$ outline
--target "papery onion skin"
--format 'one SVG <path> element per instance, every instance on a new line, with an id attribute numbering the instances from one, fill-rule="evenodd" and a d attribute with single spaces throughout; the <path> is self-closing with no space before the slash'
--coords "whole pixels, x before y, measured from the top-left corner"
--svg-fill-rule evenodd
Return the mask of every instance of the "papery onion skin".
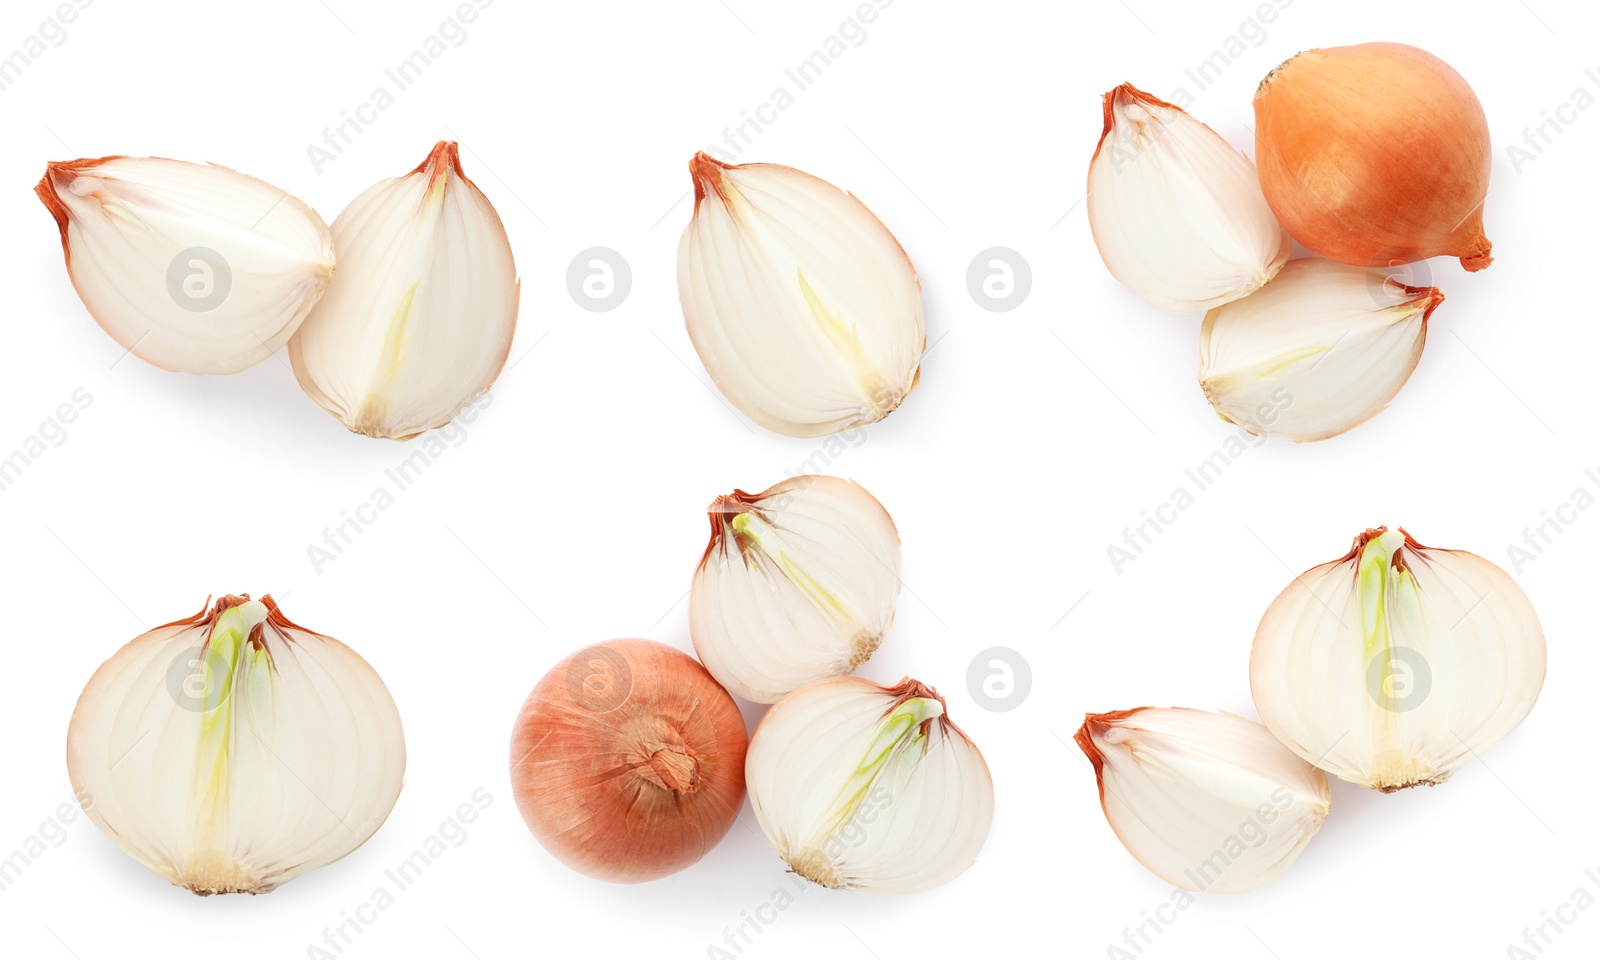
<path id="1" fill-rule="evenodd" d="M 680 240 L 677 269 L 680 300 L 690 339 L 720 393 L 746 417 L 772 431 L 794 437 L 824 436 L 878 421 L 895 411 L 918 384 L 926 334 L 920 281 L 900 242 L 857 197 L 819 178 L 790 167 L 767 163 L 728 165 L 699 152 L 688 165 L 695 185 L 695 212 Z"/>
<path id="2" fill-rule="evenodd" d="M 193 616 L 153 629 L 130 642 L 99 667 L 84 689 L 72 716 L 67 745 L 68 773 L 90 819 L 125 851 L 158 875 L 197 894 L 266 893 L 301 874 L 341 858 L 362 845 L 384 823 L 401 790 L 405 766 L 404 737 L 396 705 L 380 678 L 360 656 L 337 640 L 307 630 L 286 619 L 270 596 L 252 602 L 247 595 L 227 596 Z M 231 616 L 248 636 L 213 631 Z"/>
<path id="3" fill-rule="evenodd" d="M 290 339 L 328 287 L 335 264 L 330 230 L 312 208 L 281 189 L 221 165 L 116 155 L 50 163 L 34 191 L 57 222 L 69 275 L 84 306 L 106 333 L 133 355 L 165 371 L 215 375 L 237 373 L 270 356 Z M 172 287 L 174 266 L 187 278 L 195 263 L 180 264 L 179 255 L 198 251 L 210 270 L 228 269 L 228 287 L 212 286 L 220 300 L 212 305 L 197 295 L 193 311 L 180 306 Z M 73 252 L 85 239 L 92 230 L 104 249 Z"/>
<path id="4" fill-rule="evenodd" d="M 510 759 L 513 794 L 529 830 L 550 853 L 577 872 L 608 882 L 637 883 L 666 877 L 696 863 L 725 836 L 735 820 L 744 795 L 744 763 L 748 741 L 742 717 L 730 695 L 690 656 L 664 644 L 641 639 L 617 639 L 588 647 L 563 660 L 538 683 L 523 706 L 513 730 Z"/>
<path id="5" fill-rule="evenodd" d="M 350 203 L 333 222 L 332 238 L 340 263 L 327 292 L 289 342 L 289 357 L 297 380 L 308 396 L 353 433 L 403 442 L 446 424 L 487 391 L 503 371 L 512 344 L 520 303 L 520 287 L 508 235 L 491 202 L 462 171 L 458 143 L 441 140 L 418 166 L 405 176 L 379 181 Z"/>
<path id="6" fill-rule="evenodd" d="M 1252 695 L 1259 714 L 1278 739 L 1303 758 L 1348 781 L 1389 793 L 1412 786 L 1441 784 L 1478 753 L 1512 732 L 1534 707 L 1545 677 L 1546 643 L 1537 616 L 1525 594 L 1502 568 L 1470 552 L 1424 547 L 1403 530 L 1376 527 L 1357 536 L 1347 555 L 1302 573 L 1271 603 L 1257 630 L 1250 661 Z"/>
<path id="7" fill-rule="evenodd" d="M 1390 266 L 1443 255 L 1458 257 L 1467 271 L 1484 270 L 1493 260 L 1482 220 L 1492 161 L 1490 130 L 1481 104 L 1466 80 L 1445 62 L 1419 48 L 1397 43 L 1379 42 L 1305 51 L 1281 65 L 1262 82 L 1255 95 L 1256 161 L 1263 190 L 1275 214 L 1298 242 L 1324 257 L 1353 265 Z"/>
<path id="8" fill-rule="evenodd" d="M 1292 754 L 1261 724 L 1234 715 L 1183 708 L 1139 708 L 1088 715 L 1074 739 L 1094 767 L 1103 812 L 1114 832 L 1134 859 L 1165 881 L 1192 892 L 1245 893 L 1271 882 L 1290 867 L 1323 823 L 1330 805 L 1328 781 L 1322 771 Z"/>
<path id="9" fill-rule="evenodd" d="M 805 683 L 853 672 L 871 657 L 894 622 L 896 598 L 900 590 L 900 541 L 892 517 L 866 489 L 850 481 L 819 475 L 792 477 L 756 495 L 739 490 L 717 499 L 708 510 L 712 536 L 693 578 L 690 594 L 690 630 L 697 652 L 710 673 L 732 692 L 756 703 L 773 703 Z"/>
<path id="10" fill-rule="evenodd" d="M 793 872 L 826 888 L 884 894 L 921 893 L 954 880 L 975 862 L 990 830 L 994 805 L 993 781 L 977 745 L 949 719 L 943 699 L 932 687 L 909 678 L 890 688 L 857 677 L 837 677 L 809 684 L 784 697 L 766 713 L 752 738 L 745 768 L 751 805 L 771 845 Z"/>
<path id="11" fill-rule="evenodd" d="M 1090 228 L 1103 263 L 1117 280 L 1150 305 L 1169 312 L 1201 312 L 1249 295 L 1271 280 L 1289 259 L 1293 243 L 1266 203 L 1251 161 L 1207 126 L 1177 107 L 1126 83 L 1103 95 L 1104 126 L 1089 167 L 1086 196 Z"/>

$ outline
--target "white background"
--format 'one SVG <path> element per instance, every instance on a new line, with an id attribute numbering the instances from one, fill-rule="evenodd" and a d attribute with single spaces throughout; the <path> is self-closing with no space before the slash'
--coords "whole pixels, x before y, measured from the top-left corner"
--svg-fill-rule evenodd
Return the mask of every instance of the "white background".
<path id="1" fill-rule="evenodd" d="M 702 863 L 668 880 L 631 888 L 590 881 L 561 867 L 526 832 L 508 792 L 507 736 L 522 699 L 544 671 L 573 649 L 612 636 L 646 636 L 689 649 L 684 593 L 705 540 L 704 506 L 719 493 L 770 486 L 819 447 L 747 427 L 709 389 L 676 305 L 674 250 L 690 211 L 687 159 L 758 105 L 853 11 L 850 0 L 772 7 L 753 0 L 490 5 L 452 48 L 319 175 L 306 152 L 453 12 L 451 2 L 97 3 L 1 95 L 0 240 L 5 249 L 0 452 L 20 446 L 80 386 L 94 403 L 0 498 L 5 631 L 0 857 L 24 843 L 70 794 L 62 751 L 72 704 L 96 665 L 145 628 L 193 613 L 210 593 L 274 593 L 291 619 L 345 640 L 376 665 L 407 722 L 408 780 L 390 821 L 355 854 L 264 897 L 196 898 L 149 875 L 81 817 L 0 896 L 8 956 L 93 959 L 136 956 L 302 957 L 480 786 L 494 797 L 485 816 L 345 952 L 353 957 L 704 956 L 788 879 L 748 814 Z M 1600 73 L 1595 9 L 1549 0 L 1481 4 L 1295 0 L 1208 90 L 1185 77 L 1254 14 L 1251 2 L 934 3 L 899 0 L 739 158 L 790 163 L 853 190 L 898 234 L 925 283 L 931 351 L 918 393 L 830 468 L 867 485 L 900 524 L 906 584 L 895 629 L 862 674 L 886 682 L 909 673 L 938 687 L 995 772 L 998 816 L 980 862 L 949 887 L 898 900 L 807 890 L 744 951 L 747 957 L 921 958 L 1008 955 L 1026 941 L 1072 957 L 1099 957 L 1172 894 L 1122 850 L 1100 814 L 1092 772 L 1069 740 L 1084 713 L 1149 704 L 1222 708 L 1253 716 L 1245 667 L 1257 619 L 1295 572 L 1340 555 L 1364 526 L 1402 523 L 1425 544 L 1474 550 L 1510 568 L 1506 550 L 1600 468 L 1595 438 L 1594 176 L 1600 109 L 1587 110 L 1538 159 L 1515 168 L 1505 149 Z M 1195 385 L 1197 318 L 1156 314 L 1114 283 L 1097 259 L 1081 201 L 1105 91 L 1126 79 L 1163 97 L 1189 87 L 1196 115 L 1247 151 L 1255 83 L 1297 50 L 1377 39 L 1413 42 L 1453 63 L 1483 98 L 1497 149 L 1486 221 L 1498 261 L 1476 276 L 1443 259 L 1428 265 L 1446 295 L 1417 373 L 1388 412 L 1337 440 L 1253 448 L 1120 575 L 1105 552 L 1229 437 Z M 371 182 L 412 169 L 439 138 L 459 138 L 466 169 L 501 210 L 523 275 L 521 320 L 509 368 L 460 446 L 450 450 L 336 561 L 315 572 L 306 552 L 412 451 L 348 434 L 301 393 L 282 354 L 230 379 L 167 374 L 123 355 L 75 299 L 50 217 L 29 192 L 49 160 L 120 153 L 219 161 L 293 191 L 329 219 Z M 1251 896 L 1201 898 L 1143 950 L 1146 957 L 1502 956 L 1600 867 L 1594 800 L 1595 561 L 1600 511 L 1587 512 L 1519 575 L 1549 635 L 1550 680 L 1527 723 L 1444 786 L 1384 796 L 1335 782 L 1331 819 L 1287 875 Z M 995 244 L 1019 250 L 1035 272 L 1031 297 L 1012 313 L 979 310 L 964 281 L 972 256 Z M 580 310 L 564 282 L 573 254 L 596 244 L 619 250 L 633 266 L 631 297 L 609 314 Z M 1027 657 L 1035 685 L 1020 709 L 988 713 L 966 691 L 968 662 L 995 644 Z M 0 12 L 0 52 L 22 43 L 54 9 L 46 0 L 16 0 Z M 1600 944 L 1600 910 L 1587 910 L 1545 954 L 1591 958 Z"/>

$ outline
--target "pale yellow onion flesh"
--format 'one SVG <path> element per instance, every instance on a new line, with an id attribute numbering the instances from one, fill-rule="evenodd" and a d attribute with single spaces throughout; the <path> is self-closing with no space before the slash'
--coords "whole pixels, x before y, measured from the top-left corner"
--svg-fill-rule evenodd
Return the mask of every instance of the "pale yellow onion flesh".
<path id="1" fill-rule="evenodd" d="M 329 229 L 311 208 L 283 190 L 228 168 L 166 159 L 116 156 L 51 163 L 35 191 L 58 222 L 69 275 L 88 312 L 115 341 L 138 358 L 166 370 L 202 374 L 232 374 L 260 362 L 286 343 L 327 288 L 335 262 Z"/>
<path id="2" fill-rule="evenodd" d="M 738 491 L 718 499 L 710 506 L 711 540 L 693 579 L 690 595 L 690 630 L 698 655 L 712 675 L 732 692 L 754 702 L 771 703 L 808 682 L 851 673 L 872 655 L 893 622 L 900 581 L 900 539 L 891 517 L 871 494 L 853 482 L 825 476 L 807 475 L 788 479 L 757 495 Z"/>
<path id="3" fill-rule="evenodd" d="M 938 693 L 910 678 L 888 688 L 858 678 L 841 677 L 815 682 L 793 692 L 769 709 L 752 737 L 746 761 L 746 783 L 753 810 L 769 841 L 793 872 L 828 888 L 888 894 L 914 893 L 948 883 L 971 866 L 983 846 L 993 818 L 993 783 L 982 755 L 968 737 L 950 721 Z"/>
<path id="4" fill-rule="evenodd" d="M 268 596 L 259 601 L 230 596 L 192 617 L 151 630 L 127 644 L 95 671 L 77 703 L 68 733 L 67 758 L 71 781 L 92 821 L 126 853 L 163 878 L 199 894 L 269 892 L 290 879 L 350 854 L 382 825 L 399 795 L 405 767 L 404 737 L 395 703 L 378 675 L 359 655 L 338 641 L 291 624 Z"/>
<path id="5" fill-rule="evenodd" d="M 441 142 L 418 168 L 406 176 L 380 181 L 351 203 L 333 223 L 333 240 L 340 264 L 327 293 L 290 342 L 290 358 L 297 379 L 308 395 L 354 433 L 401 441 L 444 425 L 489 388 L 504 367 L 513 337 L 519 306 L 519 282 L 505 227 L 487 198 L 462 172 L 456 143 Z"/>
<path id="6" fill-rule="evenodd" d="M 1321 440 L 1341 434 L 1383 411 L 1408 379 L 1420 359 L 1431 314 L 1445 298 L 1438 289 L 1406 286 L 1390 280 L 1384 271 L 1313 258 L 1290 261 L 1272 281 L 1254 294 L 1208 311 L 1200 337 L 1200 384 L 1219 416 L 1255 434 L 1301 442 Z"/>
<path id="7" fill-rule="evenodd" d="M 1330 805 L 1329 786 L 1323 772 L 1290 752 L 1261 724 L 1230 714 L 1187 709 L 1148 707 L 1088 716 L 1075 738 L 1095 769 L 1103 811 L 1119 840 L 1140 863 L 1168 883 L 1193 892 L 1242 893 L 1259 888 L 1282 874 L 1296 859 L 1324 821 Z"/>
<path id="8" fill-rule="evenodd" d="M 1508 574 L 1492 563 L 1469 552 L 1424 547 L 1403 531 L 1379 527 L 1360 534 L 1346 556 L 1303 573 L 1276 598 L 1263 617 L 1252 648 L 1250 670 L 1253 699 L 1265 725 L 1297 755 L 1348 781 L 1388 792 L 1421 784 L 1437 784 L 1516 728 L 1532 709 L 1545 675 L 1546 644 L 1539 621 L 1527 597 Z"/>
<path id="9" fill-rule="evenodd" d="M 795 437 L 822 436 L 880 420 L 896 409 L 917 384 L 926 336 L 920 284 L 912 264 L 894 236 L 856 197 L 807 173 L 775 164 L 724 165 L 701 153 L 690 164 L 696 191 L 695 212 L 678 245 L 678 280 L 680 299 L 690 338 L 718 389 L 738 411 L 769 430 Z"/>
<path id="10" fill-rule="evenodd" d="M 1089 168 L 1087 195 L 1088 219 L 1100 255 L 1114 277 L 1151 306 L 1170 312 L 1199 312 L 1247 296 L 1271 280 L 1289 258 L 1292 242 L 1269 209 L 1250 160 L 1210 129 L 1181 109 L 1125 83 L 1104 95 L 1104 128 Z"/>

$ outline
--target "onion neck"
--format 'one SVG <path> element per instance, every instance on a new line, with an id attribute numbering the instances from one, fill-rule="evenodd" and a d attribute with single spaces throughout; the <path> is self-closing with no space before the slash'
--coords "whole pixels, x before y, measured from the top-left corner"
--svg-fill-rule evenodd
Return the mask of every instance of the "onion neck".
<path id="1" fill-rule="evenodd" d="M 685 740 L 677 723 L 658 716 L 637 718 L 624 729 L 624 741 L 634 774 L 655 787 L 677 794 L 695 793 L 702 786 L 701 761 L 699 755 Z"/>
<path id="2" fill-rule="evenodd" d="M 699 783 L 699 762 L 686 747 L 661 744 L 655 747 L 648 760 L 648 768 L 653 777 L 647 777 L 663 787 L 679 793 L 693 792 Z"/>
<path id="3" fill-rule="evenodd" d="M 1465 237 L 1465 242 L 1459 245 L 1457 254 L 1463 267 L 1469 272 L 1477 272 L 1487 267 L 1493 262 L 1492 249 L 1492 242 L 1485 236 L 1480 217 L 1473 218 L 1478 222 L 1467 225 L 1459 235 Z"/>

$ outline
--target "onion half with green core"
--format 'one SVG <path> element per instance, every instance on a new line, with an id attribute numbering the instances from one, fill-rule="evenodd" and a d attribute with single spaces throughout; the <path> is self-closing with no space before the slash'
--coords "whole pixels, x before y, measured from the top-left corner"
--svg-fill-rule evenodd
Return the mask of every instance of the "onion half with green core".
<path id="1" fill-rule="evenodd" d="M 732 692 L 753 702 L 772 703 L 805 683 L 853 672 L 873 654 L 893 623 L 900 584 L 900 539 L 890 515 L 868 491 L 853 482 L 826 476 L 807 475 L 788 479 L 756 495 L 739 490 L 716 499 L 708 510 L 712 537 L 696 571 L 690 591 L 690 630 L 698 655 L 712 675 Z"/>
<path id="2" fill-rule="evenodd" d="M 890 688 L 857 678 L 840 677 L 807 685 L 785 697 L 766 714 L 751 741 L 746 763 L 746 781 L 753 809 L 770 843 L 794 872 L 827 888 L 891 894 L 913 893 L 947 883 L 973 864 L 988 834 L 993 815 L 993 783 L 980 751 L 947 716 L 943 699 L 932 688 L 909 678 Z"/>
<path id="3" fill-rule="evenodd" d="M 225 597 L 194 616 L 154 629 L 125 645 L 93 675 L 79 700 L 68 734 L 68 772 L 90 818 L 128 854 L 168 881 L 200 894 L 269 892 L 289 879 L 343 857 L 364 843 L 386 819 L 400 791 L 405 763 L 403 731 L 394 701 L 376 672 L 348 646 L 290 623 L 269 596 L 257 602 L 246 595 Z"/>
<path id="4" fill-rule="evenodd" d="M 1471 552 L 1424 547 L 1403 530 L 1380 527 L 1362 532 L 1344 557 L 1308 570 L 1280 593 L 1260 622 L 1251 655 L 1251 688 L 1257 710 L 1274 735 L 1302 758 L 1344 779 L 1387 792 L 1418 785 L 1441 783 L 1478 753 L 1508 735 L 1531 711 L 1545 679 L 1546 644 L 1539 621 L 1526 595 L 1502 569 Z"/>

